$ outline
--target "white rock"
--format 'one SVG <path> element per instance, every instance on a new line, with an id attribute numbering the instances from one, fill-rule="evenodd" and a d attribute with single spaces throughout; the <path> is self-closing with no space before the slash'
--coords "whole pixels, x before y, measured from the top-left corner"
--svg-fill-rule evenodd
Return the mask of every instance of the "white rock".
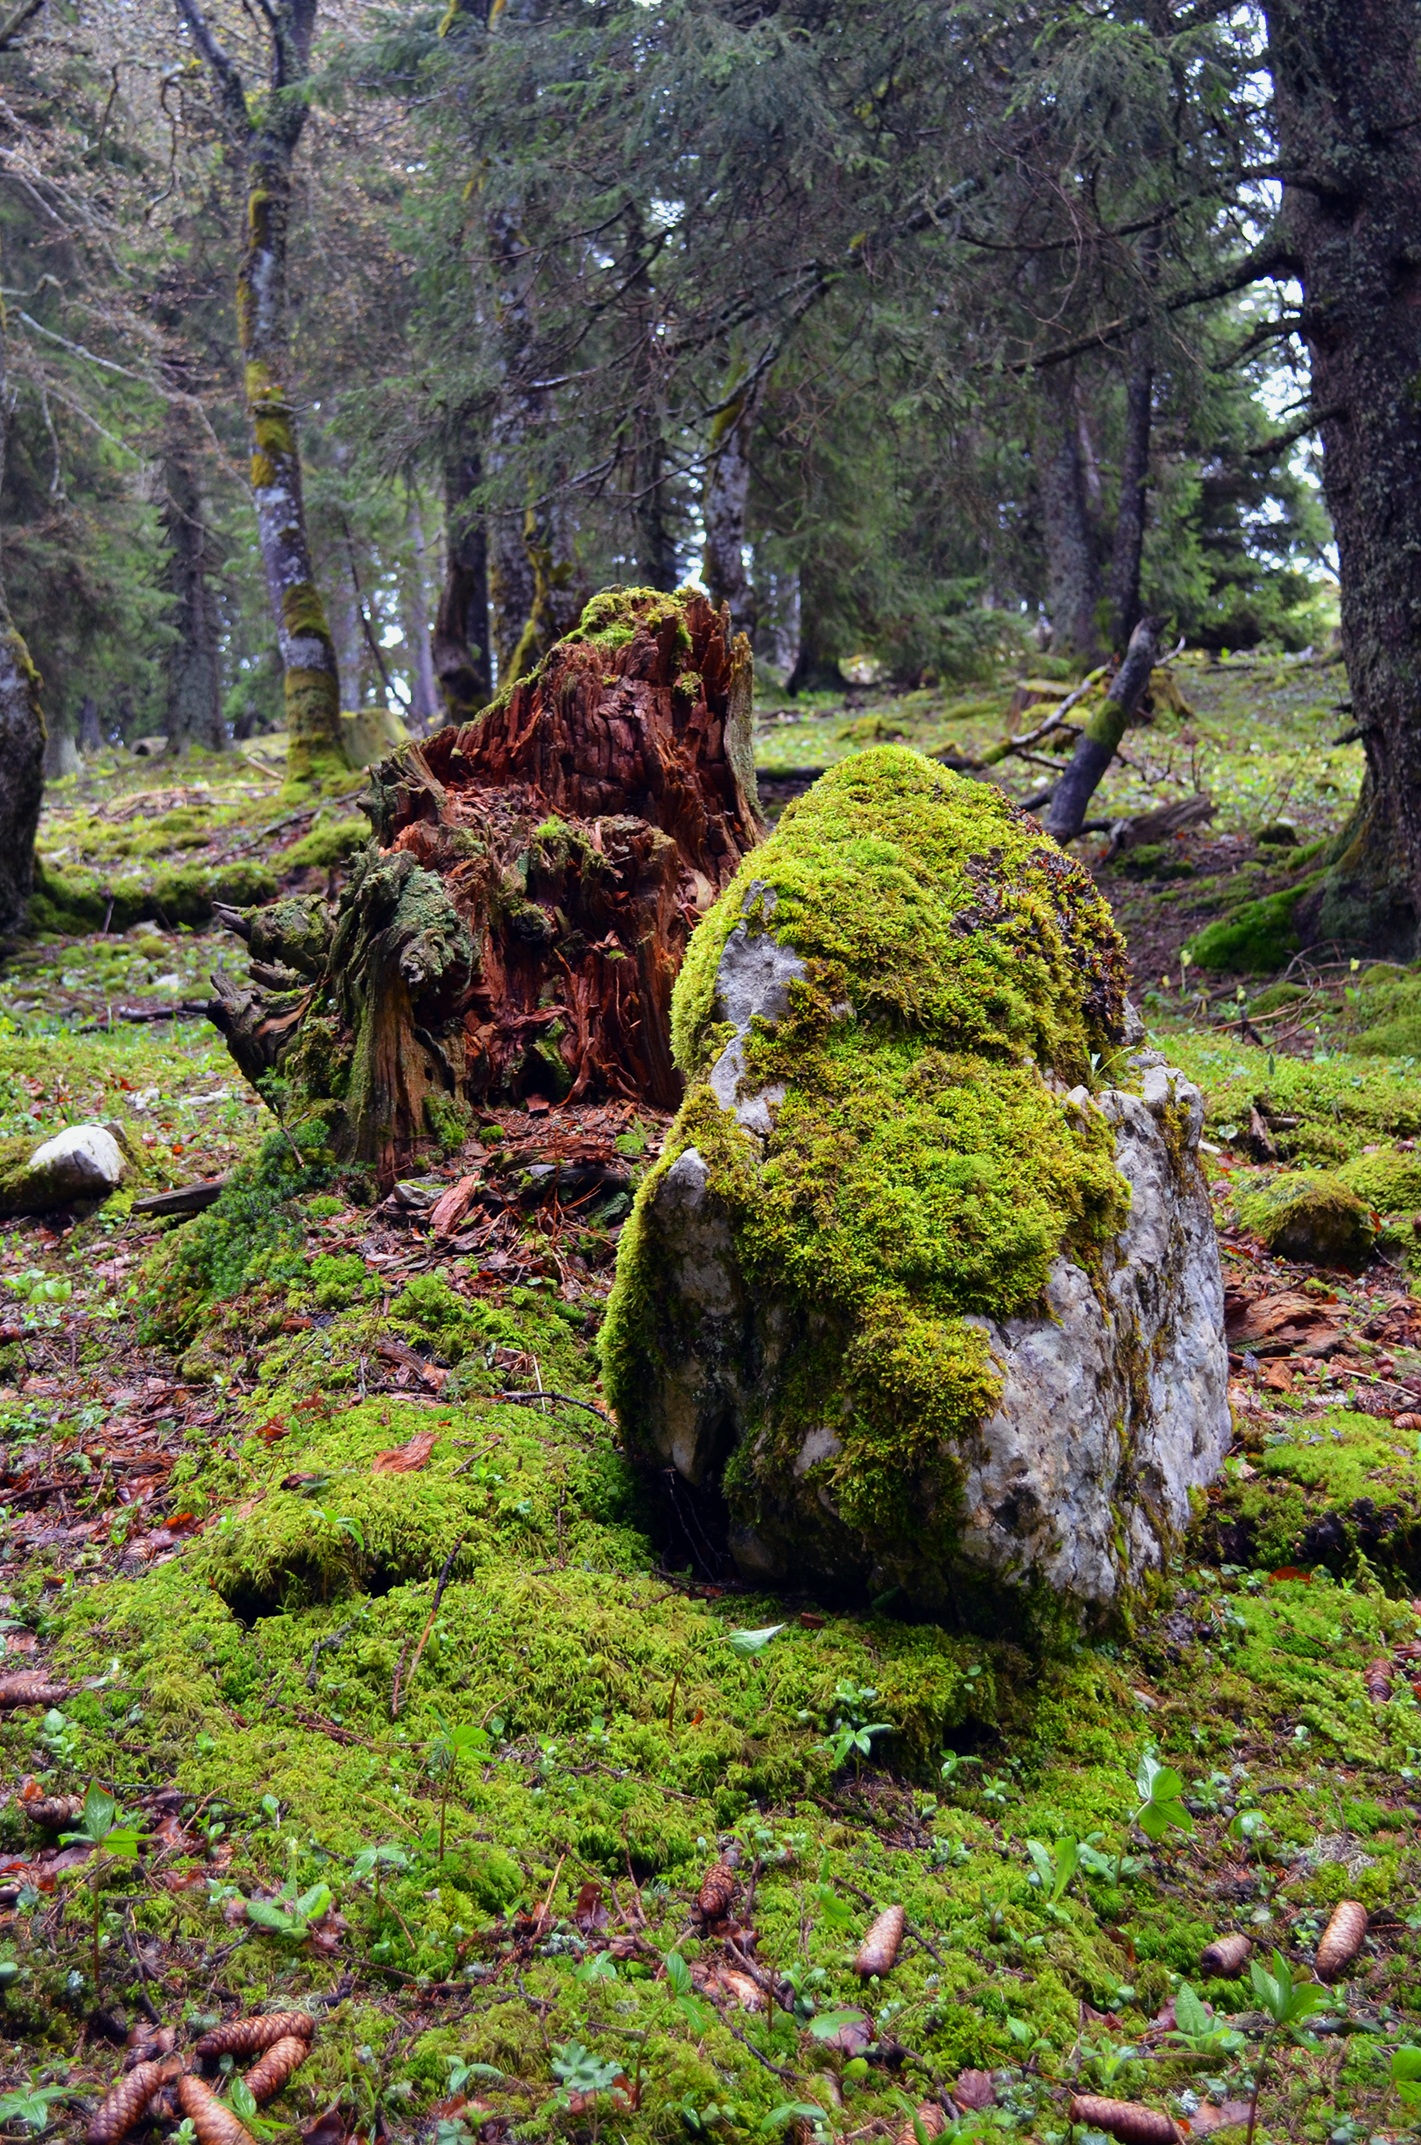
<path id="1" fill-rule="evenodd" d="M 89 1123 L 70 1127 L 37 1147 L 22 1171 L 6 1187 L 5 1204 L 12 1213 L 42 1212 L 77 1201 L 102 1201 L 122 1184 L 129 1164 L 114 1134 L 101 1124 Z"/>

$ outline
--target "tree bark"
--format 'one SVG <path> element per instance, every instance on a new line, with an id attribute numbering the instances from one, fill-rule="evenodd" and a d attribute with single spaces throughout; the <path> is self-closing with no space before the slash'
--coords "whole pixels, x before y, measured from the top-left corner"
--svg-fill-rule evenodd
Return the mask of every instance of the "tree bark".
<path id="1" fill-rule="evenodd" d="M 410 543 L 410 557 L 402 600 L 402 623 L 410 660 L 411 721 L 418 734 L 434 725 L 440 711 L 427 602 L 427 554 L 422 517 L 417 495 L 411 487 L 407 499 L 407 531 Z"/>
<path id="2" fill-rule="evenodd" d="M 482 1100 L 535 1094 L 572 1100 L 627 1096 L 674 1108 L 681 1086 L 670 1055 L 670 991 L 692 929 L 761 835 L 751 753 L 752 664 L 748 644 L 706 600 L 611 590 L 589 605 L 578 632 L 556 646 L 535 679 L 518 682 L 476 721 L 407 747 L 371 773 L 376 844 L 352 873 L 335 915 L 287 901 L 231 918 L 252 944 L 252 987 L 222 981 L 212 1015 L 248 1078 L 275 1069 L 330 1119 L 330 1136 L 340 1154 L 373 1164 L 385 1185 L 415 1157 L 442 1118 L 465 1116 Z"/>
<path id="3" fill-rule="evenodd" d="M 1073 367 L 1063 364 L 1046 369 L 1042 382 L 1044 410 L 1038 441 L 1038 491 L 1046 553 L 1048 611 L 1052 628 L 1051 653 L 1077 658 L 1087 669 L 1098 660 L 1097 604 L 1099 593 L 1094 534 L 1090 517 Z"/>
<path id="4" fill-rule="evenodd" d="M 246 235 L 236 283 L 236 313 L 252 452 L 250 474 L 263 567 L 283 666 L 289 776 L 300 780 L 345 764 L 340 723 L 340 686 L 335 648 L 314 571 L 305 512 L 299 442 L 292 389 L 287 294 L 287 260 L 294 154 L 304 127 L 317 0 L 280 0 L 264 9 L 270 56 L 270 86 L 259 100 L 249 97 L 245 83 L 195 0 L 176 2 L 210 75 L 246 180 Z"/>
<path id="5" fill-rule="evenodd" d="M 468 721 L 488 700 L 493 689 L 489 609 L 489 548 L 487 523 L 482 515 L 471 511 L 468 502 L 483 479 L 478 449 L 470 447 L 450 452 L 444 466 L 446 537 L 445 576 L 434 628 L 433 663 L 446 718 L 450 722 Z"/>
<path id="6" fill-rule="evenodd" d="M 222 712 L 220 628 L 213 577 L 216 560 L 200 480 L 200 451 L 190 410 L 173 400 L 168 409 L 163 465 L 163 521 L 169 547 L 168 584 L 174 600 L 173 623 L 178 637 L 167 657 L 166 722 L 169 754 L 180 752 L 190 738 L 214 752 L 224 749 L 227 741 Z"/>
<path id="7" fill-rule="evenodd" d="M 1065 772 L 1054 793 L 1045 820 L 1047 831 L 1062 844 L 1080 833 L 1091 798 L 1112 761 L 1130 721 L 1149 684 L 1158 651 L 1159 620 L 1145 616 L 1136 625 L 1124 660 L 1106 700 L 1085 724 Z"/>
<path id="8" fill-rule="evenodd" d="M 1125 649 L 1141 614 L 1141 571 L 1148 498 L 1154 374 L 1153 332 L 1149 327 L 1138 329 L 1130 339 L 1126 385 L 1124 438 L 1109 587 L 1110 635 L 1113 648 Z"/>
<path id="9" fill-rule="evenodd" d="M 13 623 L 0 577 L 0 938 L 8 937 L 24 926 L 33 881 L 35 840 L 43 794 L 46 733 L 40 698 L 41 683 L 24 641 Z M 0 303 L 0 481 L 4 473 L 10 403 L 8 387 L 4 309 Z"/>
<path id="10" fill-rule="evenodd" d="M 1322 411 L 1323 485 L 1339 553 L 1343 647 L 1367 767 L 1359 808 L 1309 924 L 1312 935 L 1404 959 L 1415 958 L 1421 905 L 1421 399 L 1415 389 L 1421 362 L 1417 325 L 1421 304 L 1421 129 L 1416 125 L 1421 64 L 1421 4 L 1416 0 L 1266 0 L 1274 121 L 1285 179 L 1278 237 L 1304 291 L 1302 330 L 1310 351 L 1313 405 Z"/>
<path id="11" fill-rule="evenodd" d="M 757 622 L 754 592 L 745 565 L 746 520 L 751 471 L 750 444 L 764 388 L 759 381 L 716 417 L 712 432 L 703 498 L 705 534 L 704 578 L 713 602 L 729 606 L 733 625 L 753 639 Z"/>

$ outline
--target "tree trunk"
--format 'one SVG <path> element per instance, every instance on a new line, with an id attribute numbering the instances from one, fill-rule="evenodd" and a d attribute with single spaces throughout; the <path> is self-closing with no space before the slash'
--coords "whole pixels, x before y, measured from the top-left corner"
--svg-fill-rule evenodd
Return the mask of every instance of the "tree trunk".
<path id="1" fill-rule="evenodd" d="M 226 735 L 222 712 L 220 626 L 212 574 L 215 563 L 213 538 L 207 522 L 199 476 L 198 448 L 192 416 L 183 403 L 169 403 L 163 467 L 163 522 L 169 546 L 168 584 L 174 600 L 173 624 L 179 638 L 167 654 L 166 727 L 169 754 L 180 752 L 190 738 L 212 751 L 225 749 Z"/>
<path id="2" fill-rule="evenodd" d="M 411 722 L 417 733 L 425 733 L 436 724 L 441 706 L 436 682 L 427 601 L 427 553 L 422 518 L 417 495 L 411 487 L 407 500 L 407 527 L 411 554 L 405 581 L 402 606 L 404 635 L 410 658 Z"/>
<path id="3" fill-rule="evenodd" d="M 335 914 L 289 902 L 227 918 L 251 941 L 253 988 L 221 980 L 213 1016 L 249 1079 L 277 1068 L 311 1106 L 326 1112 L 337 1152 L 372 1164 L 387 1185 L 442 1125 L 465 1120 L 481 1100 L 532 1094 L 575 1100 L 627 1096 L 674 1108 L 681 1086 L 670 1055 L 670 992 L 692 929 L 761 835 L 751 754 L 752 663 L 748 644 L 704 598 L 671 599 L 613 590 L 590 603 L 578 633 L 558 645 L 535 680 L 518 683 L 476 721 L 406 748 L 372 772 L 372 812 L 378 844 L 354 870 Z"/>
<path id="4" fill-rule="evenodd" d="M 1267 0 L 1266 12 L 1280 162 L 1287 174 L 1277 236 L 1304 289 L 1303 331 L 1311 356 L 1313 405 L 1322 413 L 1323 485 L 1339 553 L 1343 647 L 1367 769 L 1359 809 L 1309 922 L 1312 935 L 1404 959 L 1415 958 L 1421 905 L 1421 408 L 1417 322 L 1421 301 L 1421 131 L 1416 124 L 1421 61 L 1421 7 L 1416 0 Z"/>
<path id="5" fill-rule="evenodd" d="M 1154 373 L 1153 333 L 1149 326 L 1138 329 L 1130 339 L 1126 385 L 1125 428 L 1109 587 L 1110 633 L 1113 648 L 1125 649 L 1141 614 L 1141 571 L 1148 496 Z"/>
<path id="6" fill-rule="evenodd" d="M 79 719 L 78 744 L 80 752 L 85 755 L 92 755 L 103 749 L 104 739 L 99 719 L 98 706 L 92 695 L 86 695 L 81 704 Z"/>
<path id="7" fill-rule="evenodd" d="M 1147 617 L 1140 620 L 1133 631 L 1127 653 L 1105 702 L 1086 722 L 1066 770 L 1053 795 L 1045 820 L 1048 831 L 1062 844 L 1080 832 L 1093 795 L 1115 755 L 1125 731 L 1147 688 L 1156 659 L 1160 621 Z"/>
<path id="8" fill-rule="evenodd" d="M 802 691 L 842 691 L 844 682 L 836 660 L 829 651 L 813 570 L 807 567 L 801 574 L 799 590 L 799 631 L 796 657 L 785 686 L 786 697 L 795 698 Z"/>
<path id="9" fill-rule="evenodd" d="M 444 466 L 446 537 L 445 575 L 434 629 L 433 662 L 446 720 L 454 723 L 469 720 L 489 699 L 493 690 L 489 611 L 489 550 L 487 525 L 482 514 L 470 511 L 468 503 L 482 480 L 482 466 L 476 447 L 450 452 Z"/>
<path id="10" fill-rule="evenodd" d="M 759 382 L 717 416 L 713 430 L 703 498 L 705 534 L 704 577 L 713 602 L 729 606 L 733 625 L 753 639 L 757 620 L 754 593 L 745 567 L 746 517 L 751 472 L 750 443 L 764 389 Z"/>
<path id="11" fill-rule="evenodd" d="M 1086 669 L 1099 659 L 1096 614 L 1098 587 L 1094 533 L 1091 525 L 1073 367 L 1063 364 L 1046 368 L 1042 380 L 1044 410 L 1038 442 L 1038 491 L 1046 553 L 1048 610 L 1052 628 L 1051 653 L 1077 658 Z"/>
<path id="12" fill-rule="evenodd" d="M 0 938 L 7 938 L 24 926 L 33 880 L 35 839 L 43 794 L 46 731 L 40 699 L 41 682 L 24 641 L 13 624 L 0 577 Z M 0 478 L 3 482 L 10 405 L 7 373 L 4 310 L 0 304 Z"/>

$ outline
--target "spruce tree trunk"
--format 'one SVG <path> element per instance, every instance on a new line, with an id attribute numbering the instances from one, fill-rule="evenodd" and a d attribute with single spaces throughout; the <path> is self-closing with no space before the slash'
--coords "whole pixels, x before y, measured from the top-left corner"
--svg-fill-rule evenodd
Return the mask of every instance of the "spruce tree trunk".
<path id="1" fill-rule="evenodd" d="M 1042 377 L 1043 412 L 1038 435 L 1038 493 L 1046 555 L 1048 611 L 1052 628 L 1051 653 L 1075 657 L 1087 669 L 1098 660 L 1097 602 L 1099 593 L 1094 534 L 1090 518 L 1073 367 L 1062 364 L 1047 368 Z"/>
<path id="2" fill-rule="evenodd" d="M 24 926 L 33 880 L 35 839 L 43 794 L 46 733 L 40 698 L 40 681 L 24 641 L 13 623 L 0 577 L 0 938 L 7 938 Z M 0 482 L 4 475 L 9 403 L 4 313 L 0 304 Z"/>
<path id="3" fill-rule="evenodd" d="M 1126 385 L 1125 431 L 1109 587 L 1110 635 L 1113 648 L 1124 650 L 1141 614 L 1141 570 L 1148 497 L 1154 374 L 1153 334 L 1149 326 L 1137 330 L 1130 341 Z"/>
<path id="4" fill-rule="evenodd" d="M 1311 356 L 1313 405 L 1322 413 L 1323 484 L 1339 552 L 1343 646 L 1366 767 L 1362 801 L 1308 925 L 1310 936 L 1404 959 L 1415 958 L 1421 905 L 1421 395 L 1421 252 L 1421 0 L 1266 0 L 1274 121 L 1286 181 L 1277 235 L 1284 255 L 1304 287 L 1303 331 Z"/>
<path id="5" fill-rule="evenodd" d="M 1157 655 L 1160 621 L 1147 617 L 1137 622 L 1125 657 L 1104 703 L 1085 723 L 1066 770 L 1053 795 L 1045 819 L 1047 830 L 1061 843 L 1067 842 L 1081 831 L 1091 799 L 1115 755 L 1133 715 L 1148 687 Z"/>
<path id="6" fill-rule="evenodd" d="M 705 533 L 704 578 L 713 602 L 728 605 L 735 627 L 753 638 L 756 625 L 756 603 L 744 560 L 747 508 L 751 473 L 750 443 L 763 391 L 759 382 L 718 416 L 713 426 L 703 499 Z"/>
<path id="7" fill-rule="evenodd" d="M 471 512 L 468 503 L 484 475 L 477 449 L 471 446 L 449 452 L 444 467 L 446 538 L 445 574 L 434 628 L 433 665 L 446 719 L 454 723 L 470 719 L 488 700 L 493 689 L 489 611 L 489 549 L 487 524 L 482 514 Z"/>
<path id="8" fill-rule="evenodd" d="M 262 561 L 282 664 L 288 743 L 288 775 L 299 780 L 345 764 L 340 722 L 340 685 L 334 644 L 315 576 L 307 526 L 292 380 L 287 297 L 287 261 L 294 155 L 304 127 L 317 0 L 274 0 L 263 7 L 270 57 L 270 80 L 258 99 L 248 89 L 196 0 L 177 0 L 179 11 L 210 74 L 246 188 L 245 240 L 236 283 L 236 315 L 252 450 L 250 474 Z"/>
<path id="9" fill-rule="evenodd" d="M 219 620 L 213 576 L 216 561 L 200 480 L 200 450 L 191 413 L 177 401 L 169 404 L 163 466 L 163 523 L 169 546 L 168 585 L 174 600 L 172 623 L 179 637 L 167 655 L 166 726 L 169 753 L 178 753 L 191 738 L 211 751 L 224 750 L 227 741 L 222 706 Z"/>
<path id="10" fill-rule="evenodd" d="M 427 601 L 427 552 L 419 500 L 412 489 L 408 493 L 406 521 L 411 550 L 402 603 L 402 624 L 410 657 L 412 726 L 419 734 L 428 730 L 435 722 L 440 712 Z"/>

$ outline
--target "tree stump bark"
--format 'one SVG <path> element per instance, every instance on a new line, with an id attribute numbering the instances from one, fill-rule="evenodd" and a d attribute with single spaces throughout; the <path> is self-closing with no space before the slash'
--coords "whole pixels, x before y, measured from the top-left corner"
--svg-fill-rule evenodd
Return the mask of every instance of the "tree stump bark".
<path id="1" fill-rule="evenodd" d="M 354 868 L 334 915 L 308 899 L 225 916 L 252 945 L 252 989 L 219 977 L 213 1015 L 248 1078 L 277 1074 L 301 1100 L 334 1103 L 331 1140 L 342 1157 L 372 1164 L 386 1186 L 433 1139 L 449 1145 L 479 1102 L 539 1096 L 570 1101 L 627 1097 L 674 1109 L 682 1087 L 670 1054 L 670 992 L 693 928 L 762 834 L 751 753 L 752 662 L 748 643 L 703 596 L 617 589 L 593 598 L 576 630 L 477 719 L 405 748 L 371 772 L 374 842 Z"/>

